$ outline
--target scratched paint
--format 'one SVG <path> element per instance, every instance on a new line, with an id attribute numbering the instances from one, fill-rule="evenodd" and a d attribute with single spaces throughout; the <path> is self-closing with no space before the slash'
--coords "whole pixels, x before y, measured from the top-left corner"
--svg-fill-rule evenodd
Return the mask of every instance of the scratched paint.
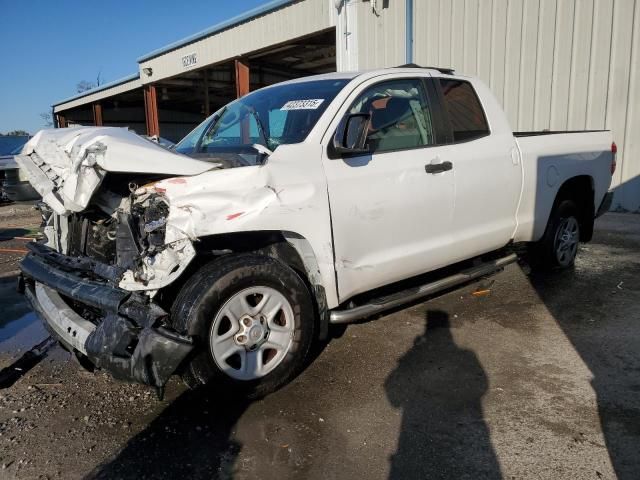
<path id="1" fill-rule="evenodd" d="M 245 212 L 236 212 L 238 213 L 231 214 L 227 216 L 227 221 L 232 220 L 242 215 Z"/>

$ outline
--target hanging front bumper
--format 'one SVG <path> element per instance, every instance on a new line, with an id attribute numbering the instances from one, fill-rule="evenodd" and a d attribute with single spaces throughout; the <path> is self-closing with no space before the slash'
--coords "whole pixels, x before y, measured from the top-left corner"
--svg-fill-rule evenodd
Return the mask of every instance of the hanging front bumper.
<path id="1" fill-rule="evenodd" d="M 87 271 L 88 262 L 84 259 L 62 255 L 38 243 L 21 262 L 21 287 L 36 312 L 53 336 L 66 348 L 87 357 L 97 367 L 107 370 L 118 379 L 162 387 L 193 348 L 192 339 L 173 330 L 168 323 L 168 315 L 161 307 L 151 302 L 143 295 L 118 288 L 96 274 L 90 276 Z M 78 310 L 84 308 L 93 311 L 92 322 L 79 314 Z M 97 265 L 97 272 L 104 272 L 104 266 Z M 78 265 L 79 270 L 69 269 L 74 264 Z"/>

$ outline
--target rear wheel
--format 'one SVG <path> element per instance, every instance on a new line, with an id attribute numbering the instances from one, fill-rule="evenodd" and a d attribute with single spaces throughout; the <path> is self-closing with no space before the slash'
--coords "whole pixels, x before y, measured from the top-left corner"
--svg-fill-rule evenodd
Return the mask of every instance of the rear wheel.
<path id="1" fill-rule="evenodd" d="M 552 212 L 543 237 L 531 247 L 532 264 L 536 267 L 565 269 L 573 266 L 578 252 L 580 237 L 580 224 L 578 218 L 578 210 L 574 202 L 570 200 L 564 200 L 559 202 Z"/>
<path id="2" fill-rule="evenodd" d="M 580 232 L 578 221 L 574 216 L 569 216 L 561 219 L 554 236 L 554 248 L 555 262 L 560 267 L 569 267 L 574 263 L 578 248 Z"/>
<path id="3" fill-rule="evenodd" d="M 199 349 L 184 368 L 183 377 L 189 386 L 213 383 L 224 384 L 252 399 L 266 395 L 292 380 L 304 367 L 315 336 L 316 319 L 310 296 L 305 284 L 295 271 L 277 260 L 259 255 L 240 255 L 223 257 L 203 267 L 183 287 L 174 304 L 172 315 L 176 328 L 193 336 Z"/>

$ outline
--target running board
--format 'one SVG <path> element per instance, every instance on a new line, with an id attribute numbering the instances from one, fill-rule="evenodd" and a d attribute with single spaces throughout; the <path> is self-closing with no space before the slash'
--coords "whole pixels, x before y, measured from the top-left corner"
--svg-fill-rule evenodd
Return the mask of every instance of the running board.
<path id="1" fill-rule="evenodd" d="M 502 258 L 484 263 L 478 266 L 472 267 L 455 274 L 421 286 L 412 288 L 390 295 L 376 299 L 369 303 L 345 310 L 336 310 L 330 312 L 330 324 L 345 324 L 369 317 L 422 298 L 465 283 L 486 275 L 492 274 L 517 260 L 517 255 L 513 253 Z"/>

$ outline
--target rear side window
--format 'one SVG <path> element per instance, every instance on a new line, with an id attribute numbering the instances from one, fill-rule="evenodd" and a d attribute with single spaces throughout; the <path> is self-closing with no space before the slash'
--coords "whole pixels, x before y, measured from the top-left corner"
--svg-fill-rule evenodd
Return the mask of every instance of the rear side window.
<path id="1" fill-rule="evenodd" d="M 490 132 L 482 106 L 471 84 L 465 81 L 439 78 L 445 109 L 448 115 L 453 135 L 453 142 L 462 142 L 471 140 L 488 135 Z"/>

